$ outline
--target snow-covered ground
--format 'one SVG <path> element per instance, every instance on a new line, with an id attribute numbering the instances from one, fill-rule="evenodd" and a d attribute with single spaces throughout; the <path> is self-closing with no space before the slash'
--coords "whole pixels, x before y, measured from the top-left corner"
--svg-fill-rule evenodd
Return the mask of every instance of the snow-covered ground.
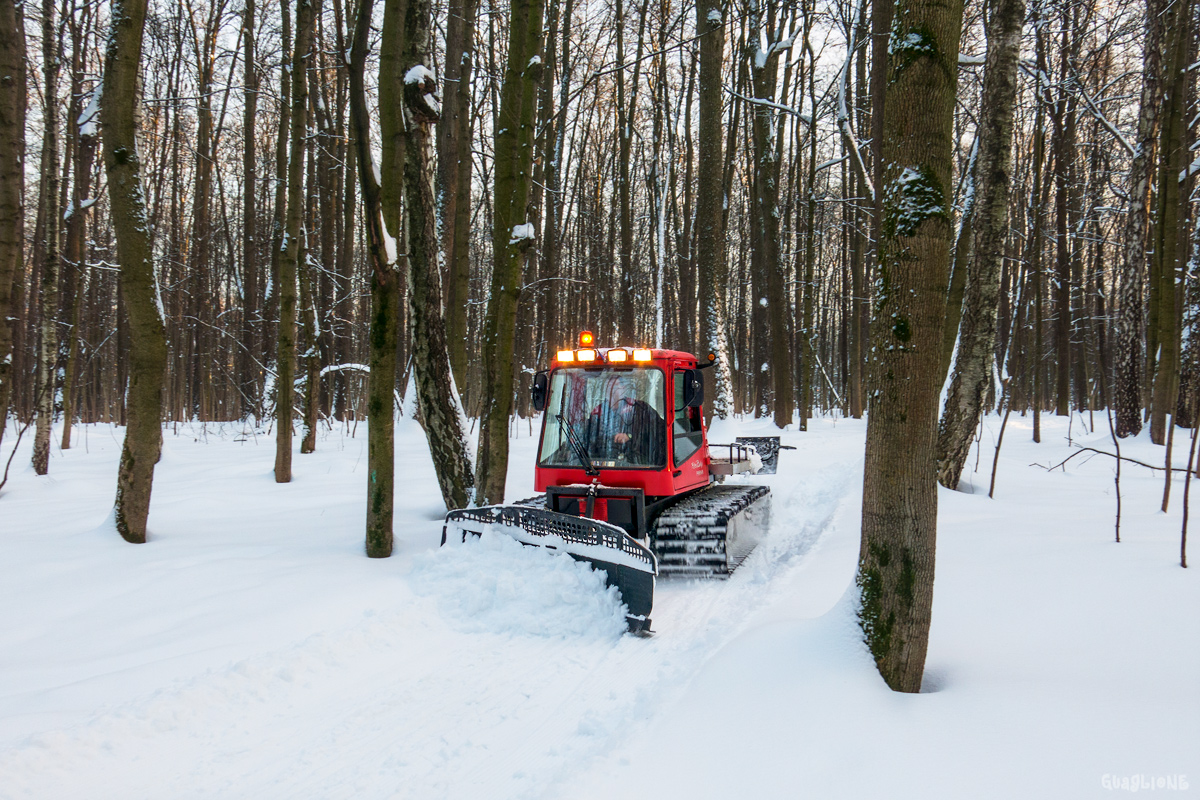
<path id="1" fill-rule="evenodd" d="M 1067 422 L 1046 417 L 1042 445 L 1031 443 L 1029 419 L 1010 419 L 994 499 L 986 498 L 996 420 L 989 420 L 977 473 L 966 474 L 963 492 L 942 491 L 934 617 L 924 694 L 899 696 L 886 690 L 858 638 L 851 602 L 858 540 L 864 422 L 815 419 L 810 433 L 786 432 L 779 474 L 757 478 L 772 485 L 774 510 L 771 535 L 728 582 L 659 582 L 652 639 L 623 636 L 621 610 L 596 576 L 570 560 L 498 539 L 439 549 L 442 506 L 422 433 L 406 418 L 398 423 L 396 553 L 384 561 L 363 556 L 366 427 L 327 430 L 313 455 L 295 456 L 293 484 L 273 483 L 273 438 L 232 425 L 170 427 L 155 484 L 148 545 L 122 543 L 108 520 L 122 431 L 100 426 L 78 428 L 76 448 L 52 454 L 50 476 L 37 478 L 28 466 L 28 435 L 0 497 L 0 798 L 1016 798 L 1091 798 L 1139 790 L 1186 796 L 1200 792 L 1200 577 L 1178 566 L 1182 476 L 1175 483 L 1170 513 L 1160 514 L 1162 474 L 1125 466 L 1122 544 L 1113 544 L 1112 458 L 1079 456 L 1055 473 L 1040 469 L 1070 455 Z M 531 494 L 534 440 L 525 422 L 515 427 L 508 496 Z M 1092 435 L 1077 416 L 1073 443 L 1112 449 L 1101 417 Z M 1144 438 L 1122 445 L 1126 456 L 1160 464 L 1163 452 Z M 771 431 L 761 422 L 719 424 L 713 440 Z M 11 425 L 0 452 L 0 468 L 16 439 Z"/>

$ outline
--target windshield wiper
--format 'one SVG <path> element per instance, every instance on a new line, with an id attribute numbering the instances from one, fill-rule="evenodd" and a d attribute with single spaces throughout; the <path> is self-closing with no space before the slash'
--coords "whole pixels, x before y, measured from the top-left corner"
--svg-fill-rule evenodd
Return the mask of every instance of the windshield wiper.
<path id="1" fill-rule="evenodd" d="M 560 412 L 556 417 L 559 423 L 560 434 L 565 431 L 569 443 L 584 467 L 586 475 L 598 475 L 599 471 L 594 465 L 589 456 L 586 449 L 578 439 L 571 425 L 565 425 L 563 416 Z"/>

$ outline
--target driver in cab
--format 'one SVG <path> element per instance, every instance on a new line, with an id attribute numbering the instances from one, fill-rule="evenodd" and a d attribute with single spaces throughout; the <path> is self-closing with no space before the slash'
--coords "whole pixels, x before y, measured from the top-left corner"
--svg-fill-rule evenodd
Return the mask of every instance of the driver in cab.
<path id="1" fill-rule="evenodd" d="M 591 429 L 594 433 L 590 450 L 600 458 L 624 462 L 630 466 L 662 466 L 665 462 L 665 420 L 644 398 L 643 379 L 638 373 L 632 371 L 614 377 L 608 385 L 605 398 L 592 412 Z"/>

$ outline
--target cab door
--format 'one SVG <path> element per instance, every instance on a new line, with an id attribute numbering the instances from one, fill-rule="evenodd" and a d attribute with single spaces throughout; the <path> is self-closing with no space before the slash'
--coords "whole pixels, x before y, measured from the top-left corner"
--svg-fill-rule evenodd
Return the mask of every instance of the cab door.
<path id="1" fill-rule="evenodd" d="M 670 467 L 675 493 L 707 484 L 709 480 L 702 407 L 696 403 L 689 404 L 687 382 L 697 374 L 690 366 L 677 366 L 672 369 L 672 384 L 670 396 L 672 400 L 672 422 L 670 432 Z"/>

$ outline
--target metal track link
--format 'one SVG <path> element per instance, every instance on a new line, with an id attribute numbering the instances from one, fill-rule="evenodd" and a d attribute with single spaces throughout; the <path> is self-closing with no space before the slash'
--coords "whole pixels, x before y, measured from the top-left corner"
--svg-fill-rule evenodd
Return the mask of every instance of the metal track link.
<path id="1" fill-rule="evenodd" d="M 730 484 L 715 484 L 669 507 L 657 520 L 651 533 L 652 549 L 657 553 L 660 576 L 696 578 L 725 578 L 744 560 L 765 533 L 769 523 L 770 504 L 768 487 Z"/>

